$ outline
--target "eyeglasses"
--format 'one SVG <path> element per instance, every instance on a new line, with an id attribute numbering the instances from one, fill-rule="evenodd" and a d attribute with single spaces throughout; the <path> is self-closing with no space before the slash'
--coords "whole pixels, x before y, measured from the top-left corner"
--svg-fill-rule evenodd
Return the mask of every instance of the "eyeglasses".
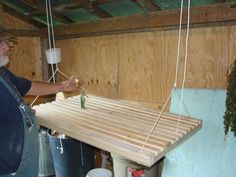
<path id="1" fill-rule="evenodd" d="M 13 48 L 14 46 L 14 42 L 9 40 L 5 41 L 1 41 L 0 43 L 0 47 L 2 47 L 6 44 L 9 48 Z"/>

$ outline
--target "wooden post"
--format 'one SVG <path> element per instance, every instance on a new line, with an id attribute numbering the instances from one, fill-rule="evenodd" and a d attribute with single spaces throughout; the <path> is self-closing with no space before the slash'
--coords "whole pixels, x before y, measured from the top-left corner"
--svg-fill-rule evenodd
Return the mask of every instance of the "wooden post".
<path id="1" fill-rule="evenodd" d="M 0 27 L 3 26 L 3 11 L 2 4 L 2 0 L 0 0 Z"/>
<path id="2" fill-rule="evenodd" d="M 45 54 L 45 51 L 47 48 L 48 43 L 47 38 L 43 37 L 40 38 L 41 44 L 41 54 L 42 70 L 42 80 L 47 81 L 48 81 L 49 78 L 48 65 Z"/>

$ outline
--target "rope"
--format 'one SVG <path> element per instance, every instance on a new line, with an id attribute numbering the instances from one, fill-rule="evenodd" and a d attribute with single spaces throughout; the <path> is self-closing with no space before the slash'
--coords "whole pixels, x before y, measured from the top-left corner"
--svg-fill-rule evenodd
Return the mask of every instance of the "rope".
<path id="1" fill-rule="evenodd" d="M 51 51 L 51 42 L 50 27 L 48 13 L 48 0 L 45 0 L 46 8 L 46 15 L 47 23 L 48 37 L 48 42 L 49 48 Z M 53 81 L 55 84 L 55 77 L 53 76 L 55 76 L 54 72 L 55 74 L 54 69 L 52 64 L 51 66 L 51 70 L 53 74 L 52 73 L 52 77 L 48 80 L 48 84 L 50 82 L 53 77 Z M 37 95 L 30 105 L 30 106 L 34 106 L 33 105 L 37 100 L 39 97 L 39 95 Z M 52 59 L 51 52 L 50 53 L 50 59 Z"/>
<path id="2" fill-rule="evenodd" d="M 190 15 L 190 6 L 191 0 L 188 0 L 188 13 L 187 28 L 186 34 L 185 51 L 185 56 L 184 71 L 182 84 L 181 91 L 180 105 L 179 109 L 178 122 L 176 129 L 176 133 L 177 133 L 179 129 L 179 125 L 182 111 L 182 105 L 184 93 L 184 89 L 186 78 L 187 63 L 188 57 L 188 47 L 189 31 Z"/>
<path id="3" fill-rule="evenodd" d="M 181 34 L 182 30 L 181 25 L 182 27 L 182 22 L 183 6 L 183 0 L 181 0 L 181 4 L 180 17 L 179 29 L 178 36 L 178 42 L 177 53 L 176 64 L 176 68 L 175 77 L 174 86 L 172 87 L 176 88 L 177 84 L 178 73 L 179 61 L 180 52 Z"/>
<path id="4" fill-rule="evenodd" d="M 52 79 L 52 77 L 53 79 L 57 71 L 56 69 L 55 73 L 54 71 L 52 75 L 47 82 L 48 84 Z M 38 99 L 39 95 L 37 95 L 35 99 L 34 99 L 30 105 L 30 106 L 34 106 L 33 105 L 36 101 Z M 67 78 L 69 77 L 67 76 L 63 73 L 62 75 L 66 77 Z M 61 70 L 60 72 L 62 73 Z"/>
<path id="5" fill-rule="evenodd" d="M 154 124 L 147 137 L 140 151 L 142 152 L 145 146 L 151 135 L 153 131 L 156 126 L 156 125 L 158 122 L 160 118 L 163 113 L 163 112 L 165 109 L 165 108 L 169 101 L 174 89 L 173 88 L 166 102 L 163 107 L 156 120 Z"/>
<path id="6" fill-rule="evenodd" d="M 52 61 L 52 57 L 54 57 L 55 60 L 56 56 L 55 52 L 53 54 L 53 56 L 52 55 L 51 40 L 50 35 L 51 37 L 50 28 L 50 26 L 51 24 L 52 36 L 53 49 L 55 50 L 56 46 L 55 48 L 55 43 L 54 32 L 52 16 L 51 7 L 51 2 L 50 0 L 46 0 L 46 6 L 47 22 L 48 30 L 49 46 L 50 54 L 50 58 Z M 55 77 L 55 73 L 56 75 L 57 71 L 59 71 L 57 63 L 56 64 L 56 68 L 55 72 L 54 69 L 53 64 L 49 64 L 51 65 L 52 75 L 48 81 L 49 83 L 52 78 L 53 78 L 53 82 L 55 83 L 56 82 Z M 60 143 L 60 147 L 57 148 L 60 149 L 60 153 L 63 154 L 64 152 L 64 150 L 62 142 L 62 136 L 59 137 Z M 39 96 L 38 95 L 32 104 L 36 101 Z M 67 76 L 64 74 L 63 72 L 64 76 Z M 50 15 L 50 20 L 49 18 Z M 49 10 L 49 14 L 48 12 Z"/>
<path id="7" fill-rule="evenodd" d="M 53 26 L 52 21 L 49 21 L 49 13 L 48 15 L 49 8 L 51 8 L 50 4 L 50 0 L 46 0 L 46 11 L 47 21 L 48 35 L 49 49 L 51 52 L 51 38 L 50 25 Z M 53 81 L 55 84 L 56 80 L 55 82 L 55 76 L 54 72 L 55 73 L 53 65 L 51 63 L 51 69 L 53 77 Z M 52 54 L 50 51 L 50 58 L 52 61 Z"/>
<path id="8" fill-rule="evenodd" d="M 180 53 L 181 33 L 182 20 L 183 8 L 183 0 L 181 0 L 180 20 L 179 26 L 178 39 L 177 53 L 176 64 L 175 80 L 173 86 L 173 87 L 170 94 L 165 103 L 155 122 L 148 135 L 140 151 L 144 151 L 143 150 L 147 143 L 150 137 L 153 132 L 153 131 L 160 119 L 160 118 L 164 111 L 172 95 L 175 88 L 176 88 L 178 75 Z M 187 56 L 188 42 L 189 30 L 190 12 L 190 0 L 188 0 L 188 17 L 187 34 L 186 38 L 185 55 L 184 73 L 184 75 L 182 85 L 182 91 L 180 105 L 182 105 L 183 92 L 185 80 L 186 80 L 186 74 Z M 181 110 L 180 108 L 179 114 L 178 121 L 176 129 L 176 133 L 178 131 L 182 106 L 180 106 Z"/>
<path id="9" fill-rule="evenodd" d="M 55 41 L 54 32 L 54 28 L 53 21 L 52 17 L 51 4 L 50 0 L 49 1 L 49 14 L 51 15 L 49 15 L 51 23 L 52 38 L 53 47 L 54 51 L 56 48 Z M 55 63 L 56 67 L 56 70 L 58 70 L 58 65 L 59 64 Z M 56 52 L 52 53 L 55 55 L 53 56 L 55 60 L 56 56 Z"/>

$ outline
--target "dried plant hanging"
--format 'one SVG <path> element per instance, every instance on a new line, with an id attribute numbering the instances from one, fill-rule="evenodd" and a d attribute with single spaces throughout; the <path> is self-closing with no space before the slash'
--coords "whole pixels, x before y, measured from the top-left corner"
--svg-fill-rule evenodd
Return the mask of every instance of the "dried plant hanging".
<path id="1" fill-rule="evenodd" d="M 225 135 L 227 135 L 229 131 L 233 132 L 235 137 L 236 135 L 236 59 L 232 65 L 229 70 L 229 74 L 227 77 L 228 84 L 227 87 L 226 107 L 226 109 L 224 117 L 224 121 Z"/>

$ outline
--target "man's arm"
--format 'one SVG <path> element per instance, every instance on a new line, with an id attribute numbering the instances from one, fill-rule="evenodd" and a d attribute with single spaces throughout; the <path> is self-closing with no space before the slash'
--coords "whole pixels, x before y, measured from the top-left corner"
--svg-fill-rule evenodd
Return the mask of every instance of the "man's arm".
<path id="1" fill-rule="evenodd" d="M 69 92 L 74 91 L 80 87 L 82 83 L 76 79 L 73 78 L 62 82 L 54 83 L 49 83 L 37 81 L 32 81 L 32 84 L 30 90 L 28 91 L 26 95 L 47 95 L 54 94 L 60 92 Z"/>

